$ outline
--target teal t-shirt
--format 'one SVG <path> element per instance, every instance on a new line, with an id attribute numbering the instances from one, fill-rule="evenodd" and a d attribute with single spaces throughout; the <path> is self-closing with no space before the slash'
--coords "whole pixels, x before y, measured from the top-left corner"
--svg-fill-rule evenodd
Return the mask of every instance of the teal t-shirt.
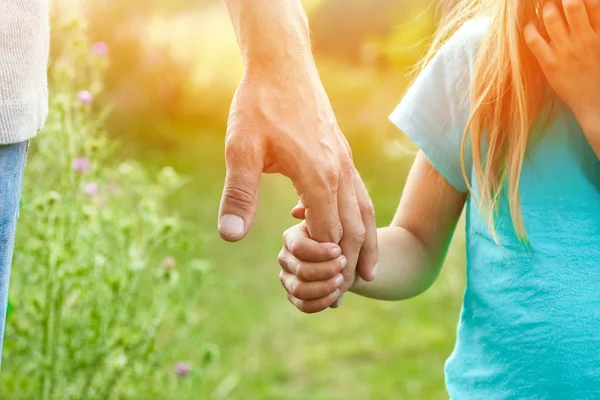
<path id="1" fill-rule="evenodd" d="M 600 399 L 600 163 L 570 111 L 558 102 L 552 109 L 548 122 L 536 129 L 523 166 L 520 185 L 522 214 L 531 247 L 524 247 L 517 238 L 510 217 L 506 192 L 502 198 L 496 225 L 500 245 L 496 244 L 477 206 L 469 195 L 467 203 L 466 241 L 466 285 L 455 347 L 445 366 L 447 389 L 452 400 L 540 399 L 575 400 Z M 467 192 L 460 165 L 460 147 L 469 112 L 468 100 L 462 100 L 468 92 L 478 45 L 487 28 L 486 20 L 475 20 L 467 23 L 455 34 L 416 80 L 390 119 L 419 146 L 437 170 L 458 190 Z M 472 160 L 466 159 L 467 172 L 472 173 Z"/>

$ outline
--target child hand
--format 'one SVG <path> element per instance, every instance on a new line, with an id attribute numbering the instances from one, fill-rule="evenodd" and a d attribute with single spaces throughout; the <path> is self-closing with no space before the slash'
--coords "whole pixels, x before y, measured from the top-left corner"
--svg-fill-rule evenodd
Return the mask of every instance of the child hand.
<path id="1" fill-rule="evenodd" d="M 543 9 L 543 22 L 549 38 L 549 42 L 543 37 L 534 23 L 530 23 L 525 29 L 524 34 L 525 41 L 538 61 L 549 84 L 556 94 L 571 110 L 582 127 L 587 124 L 595 124 L 589 119 L 596 118 L 600 113 L 600 0 L 562 0 L 563 14 L 554 2 L 548 2 Z"/>
<path id="2" fill-rule="evenodd" d="M 288 300 L 301 311 L 307 313 L 314 313 L 322 311 L 329 307 L 338 300 L 341 294 L 340 288 L 344 282 L 344 276 L 340 273 L 346 264 L 346 258 L 342 256 L 340 247 L 333 243 L 320 243 L 310 239 L 305 221 L 303 221 L 284 232 L 283 238 L 283 248 L 280 253 L 278 259 L 281 266 L 280 281 L 288 293 Z"/>

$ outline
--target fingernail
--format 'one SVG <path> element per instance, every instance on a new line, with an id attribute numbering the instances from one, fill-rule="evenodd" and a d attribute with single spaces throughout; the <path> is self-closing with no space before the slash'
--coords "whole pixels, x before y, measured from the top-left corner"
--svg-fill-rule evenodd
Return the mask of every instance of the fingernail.
<path id="1" fill-rule="evenodd" d="M 220 218 L 219 223 L 219 231 L 223 234 L 234 237 L 242 235 L 244 232 L 245 225 L 243 219 L 237 215 L 229 214 L 225 214 Z"/>
<path id="2" fill-rule="evenodd" d="M 341 249 L 339 246 L 332 244 L 331 247 L 331 256 L 334 258 L 336 258 L 340 256 L 341 254 Z"/>
<path id="3" fill-rule="evenodd" d="M 347 261 L 346 257 L 342 256 L 340 260 L 341 268 L 343 269 L 347 265 Z"/>
<path id="4" fill-rule="evenodd" d="M 341 306 L 342 303 L 344 298 L 344 295 L 343 295 L 339 297 L 337 301 L 337 303 L 336 301 L 338 307 Z"/>
<path id="5" fill-rule="evenodd" d="M 378 264 L 376 264 L 373 269 L 372 271 L 372 275 L 374 279 L 377 275 L 378 271 Z"/>
<path id="6" fill-rule="evenodd" d="M 336 287 L 340 287 L 343 283 L 344 281 L 344 277 L 340 274 L 339 274 L 335 277 L 334 282 L 334 283 Z"/>

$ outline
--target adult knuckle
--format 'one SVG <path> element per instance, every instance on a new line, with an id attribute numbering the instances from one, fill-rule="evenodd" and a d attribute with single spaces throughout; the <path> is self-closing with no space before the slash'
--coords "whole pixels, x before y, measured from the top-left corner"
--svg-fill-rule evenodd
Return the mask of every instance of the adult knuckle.
<path id="1" fill-rule="evenodd" d="M 352 231 L 352 239 L 353 243 L 360 245 L 362 245 L 362 243 L 364 243 L 366 236 L 366 231 L 364 227 L 365 226 L 356 226 Z"/>
<path id="2" fill-rule="evenodd" d="M 227 159 L 237 158 L 241 154 L 242 154 L 246 151 L 244 143 L 241 141 L 236 129 L 229 129 L 225 141 L 225 155 Z"/>
<path id="3" fill-rule="evenodd" d="M 353 154 L 350 148 L 348 146 L 347 151 L 343 152 L 340 156 L 341 165 L 346 169 L 353 169 L 354 167 Z"/>
<path id="4" fill-rule="evenodd" d="M 332 162 L 325 162 L 319 169 L 321 172 L 323 182 L 327 188 L 337 188 L 339 181 L 340 173 L 339 166 Z"/>
<path id="5" fill-rule="evenodd" d="M 375 208 L 373 203 L 371 199 L 369 198 L 361 208 L 362 213 L 365 218 L 371 219 L 375 217 Z"/>

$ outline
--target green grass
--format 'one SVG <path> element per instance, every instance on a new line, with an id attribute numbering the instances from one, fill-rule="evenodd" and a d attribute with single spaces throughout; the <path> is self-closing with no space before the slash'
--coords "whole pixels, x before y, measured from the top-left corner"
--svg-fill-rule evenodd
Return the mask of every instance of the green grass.
<path id="1" fill-rule="evenodd" d="M 157 161 L 171 164 L 192 178 L 190 183 L 172 202 L 206 240 L 201 253 L 214 264 L 215 277 L 212 284 L 198 292 L 188 282 L 185 296 L 196 300 L 193 304 L 203 304 L 195 334 L 220 346 L 221 360 L 202 384 L 213 399 L 284 399 L 288 400 L 441 399 L 447 398 L 444 387 L 443 366 L 453 347 L 464 282 L 464 243 L 460 226 L 442 274 L 434 286 L 418 298 L 403 302 L 381 302 L 347 295 L 342 308 L 315 315 L 303 315 L 289 304 L 279 283 L 276 256 L 280 248 L 281 233 L 294 222 L 288 215 L 296 200 L 291 186 L 283 177 L 267 176 L 263 181 L 258 218 L 252 231 L 244 241 L 236 244 L 221 242 L 216 231 L 216 219 L 224 169 L 222 157 L 222 140 L 212 135 L 202 135 L 198 142 Z M 372 154 L 357 154 L 357 165 L 365 166 L 361 171 L 370 188 L 378 213 L 378 226 L 388 225 L 398 200 L 411 160 L 407 158 L 393 160 Z M 189 338 L 176 348 L 174 356 L 192 360 L 200 354 Z M 171 325 L 164 334 L 173 335 L 176 327 Z"/>

